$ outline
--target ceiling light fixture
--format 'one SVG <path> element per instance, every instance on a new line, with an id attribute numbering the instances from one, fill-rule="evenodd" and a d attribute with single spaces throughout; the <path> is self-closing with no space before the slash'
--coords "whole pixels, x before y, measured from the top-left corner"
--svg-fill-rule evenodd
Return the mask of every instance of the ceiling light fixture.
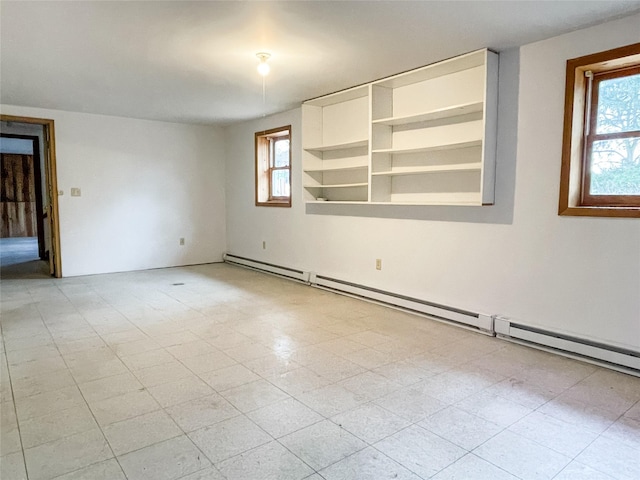
<path id="1" fill-rule="evenodd" d="M 256 54 L 256 55 L 260 61 L 260 62 L 257 67 L 257 70 L 260 75 L 264 77 L 270 72 L 270 67 L 267 61 L 270 57 L 271 55 L 265 52 L 261 52 Z"/>

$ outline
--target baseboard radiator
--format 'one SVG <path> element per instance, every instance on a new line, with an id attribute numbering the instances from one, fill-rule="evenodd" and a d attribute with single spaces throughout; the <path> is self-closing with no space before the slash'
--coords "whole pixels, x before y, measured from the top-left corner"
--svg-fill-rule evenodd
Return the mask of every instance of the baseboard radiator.
<path id="1" fill-rule="evenodd" d="M 493 335 L 493 318 L 489 316 L 402 295 L 312 273 L 250 259 L 226 253 L 223 258 L 225 262 L 284 277 L 304 282 L 312 286 L 382 304 L 394 308 L 418 314 L 427 315 L 437 320 L 445 321 L 489 335 Z"/>
<path id="2" fill-rule="evenodd" d="M 228 263 L 284 277 L 291 279 L 300 281 L 305 283 L 309 283 L 309 273 L 299 270 L 251 259 L 246 258 L 227 253 L 223 255 L 223 260 Z"/>
<path id="3" fill-rule="evenodd" d="M 580 338 L 549 331 L 517 323 L 506 317 L 496 316 L 494 320 L 495 333 L 497 337 L 515 341 L 522 344 L 536 347 L 607 367 L 635 375 L 640 377 L 640 352 L 635 351 Z"/>
<path id="4" fill-rule="evenodd" d="M 435 319 L 453 323 L 466 328 L 470 328 L 484 334 L 493 335 L 493 318 L 490 316 L 464 310 L 382 290 L 345 281 L 311 273 L 310 278 L 310 284 L 317 287 L 373 301 L 394 308 L 431 317 Z"/>

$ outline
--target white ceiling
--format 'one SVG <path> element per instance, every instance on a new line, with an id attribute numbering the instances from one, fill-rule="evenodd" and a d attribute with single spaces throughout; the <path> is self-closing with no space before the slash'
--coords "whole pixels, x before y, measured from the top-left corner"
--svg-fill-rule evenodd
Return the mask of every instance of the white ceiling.
<path id="1" fill-rule="evenodd" d="M 0 101 L 5 104 L 29 106 L 159 120 L 222 125 L 292 108 L 307 99 L 484 47 L 503 50 L 639 11 L 640 1 L 340 1 L 258 2 L 121 1 L 37 2 L 0 1 Z M 263 107 L 261 78 L 256 72 L 256 52 L 270 51 L 272 72 L 266 79 L 266 103 Z"/>

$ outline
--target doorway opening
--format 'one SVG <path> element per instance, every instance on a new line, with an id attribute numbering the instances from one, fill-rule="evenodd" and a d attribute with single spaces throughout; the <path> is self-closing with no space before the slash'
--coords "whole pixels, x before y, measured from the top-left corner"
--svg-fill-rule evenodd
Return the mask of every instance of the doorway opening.
<path id="1" fill-rule="evenodd" d="M 0 275 L 4 278 L 21 278 L 50 276 L 61 277 L 61 270 L 55 153 L 54 126 L 53 120 L 0 115 L 0 164 L 2 175 L 0 197 Z"/>

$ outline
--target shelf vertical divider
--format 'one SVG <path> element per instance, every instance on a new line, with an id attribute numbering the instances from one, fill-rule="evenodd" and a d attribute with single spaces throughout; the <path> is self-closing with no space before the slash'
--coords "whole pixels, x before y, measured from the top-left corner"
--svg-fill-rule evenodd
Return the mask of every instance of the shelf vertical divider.
<path id="1" fill-rule="evenodd" d="M 368 87 L 369 113 L 368 116 L 368 160 L 367 177 L 368 181 L 367 196 L 367 201 L 372 202 L 373 180 L 374 180 L 372 175 L 373 167 L 372 161 L 373 137 L 372 130 L 373 126 L 372 122 L 373 116 L 374 101 L 373 103 L 373 85 L 369 84 Z"/>
<path id="2" fill-rule="evenodd" d="M 373 177 L 373 171 L 390 170 L 392 166 L 392 155 L 388 154 L 373 153 L 374 150 L 392 148 L 392 137 L 393 127 L 389 125 L 379 124 L 373 123 L 373 121 L 382 118 L 388 118 L 393 116 L 393 89 L 382 85 L 371 84 L 372 109 L 371 128 L 371 188 L 372 192 L 371 197 L 372 201 L 377 202 L 389 202 L 391 199 L 392 181 L 392 177 Z"/>
<path id="3" fill-rule="evenodd" d="M 485 50 L 485 89 L 483 118 L 484 136 L 482 151 L 481 190 L 482 205 L 493 204 L 495 200 L 495 186 L 497 143 L 498 94 L 499 56 L 498 54 L 489 50 Z"/>
<path id="4" fill-rule="evenodd" d="M 302 140 L 303 144 L 302 153 L 302 180 L 303 200 L 315 200 L 316 196 L 304 187 L 312 180 L 317 180 L 304 170 L 309 169 L 321 168 L 323 164 L 323 155 L 320 153 L 313 153 L 304 149 L 316 145 L 321 145 L 323 137 L 322 128 L 322 107 L 312 105 L 302 104 L 302 116 L 304 120 L 302 123 Z M 323 173 L 315 173 L 315 175 L 322 181 Z M 322 196 L 321 192 L 318 196 Z"/>

